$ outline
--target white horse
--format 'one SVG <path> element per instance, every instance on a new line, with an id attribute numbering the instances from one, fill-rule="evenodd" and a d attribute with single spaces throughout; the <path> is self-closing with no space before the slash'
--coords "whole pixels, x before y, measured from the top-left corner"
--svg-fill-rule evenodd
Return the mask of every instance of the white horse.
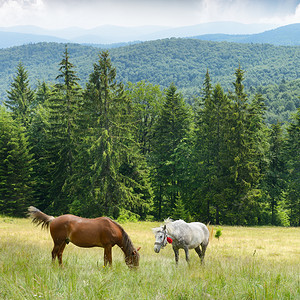
<path id="1" fill-rule="evenodd" d="M 189 262 L 189 249 L 195 249 L 200 258 L 202 264 L 209 241 L 209 231 L 206 225 L 202 223 L 198 222 L 187 223 L 182 220 L 178 220 L 174 221 L 167 219 L 164 226 L 153 228 L 153 231 L 155 235 L 155 239 L 154 250 L 157 253 L 169 243 L 172 243 L 173 250 L 175 254 L 175 260 L 177 265 L 179 258 L 179 249 L 184 249 L 186 257 L 186 261 Z"/>

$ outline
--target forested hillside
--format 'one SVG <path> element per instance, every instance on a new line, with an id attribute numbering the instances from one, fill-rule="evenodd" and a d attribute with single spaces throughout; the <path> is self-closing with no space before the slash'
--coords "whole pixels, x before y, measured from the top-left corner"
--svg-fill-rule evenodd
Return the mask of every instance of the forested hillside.
<path id="1" fill-rule="evenodd" d="M 273 123 L 276 118 L 283 121 L 299 106 L 298 99 L 295 95 L 299 94 L 299 87 L 298 83 L 300 64 L 300 47 L 280 47 L 264 44 L 242 44 L 210 42 L 188 39 L 164 39 L 109 50 L 113 62 L 117 70 L 118 79 L 124 83 L 145 80 L 166 89 L 173 82 L 186 97 L 190 102 L 199 93 L 207 68 L 210 71 L 212 84 L 220 83 L 225 89 L 229 89 L 233 80 L 234 71 L 239 65 L 246 71 L 244 84 L 248 92 L 252 91 L 260 86 L 260 90 L 268 100 L 266 104 L 270 107 L 268 120 Z M 6 93 L 19 61 L 28 69 L 30 84 L 35 88 L 39 82 L 44 80 L 48 83 L 54 83 L 61 54 L 64 50 L 65 45 L 56 43 L 32 44 L 0 50 L 0 93 L 1 101 L 6 98 Z M 99 53 L 99 48 L 72 44 L 68 48 L 80 80 L 80 85 L 84 87 Z M 276 92 L 278 86 L 283 84 L 287 85 L 285 93 Z M 294 87 L 289 90 L 289 85 Z"/>
<path id="2" fill-rule="evenodd" d="M 197 87 L 202 83 L 207 67 L 210 71 L 214 83 L 218 82 L 226 87 L 230 86 L 234 70 L 239 64 L 247 71 L 246 86 L 255 86 L 269 84 L 279 84 L 283 79 L 287 81 L 299 78 L 300 52 L 300 47 L 293 47 L 275 46 L 264 44 L 242 44 L 222 42 L 211 42 L 188 39 L 178 39 L 174 38 L 147 42 L 109 50 L 111 57 L 118 71 L 118 79 L 124 82 L 130 81 L 135 82 L 143 80 L 166 87 L 173 81 L 180 89 Z M 7 81 L 14 73 L 17 65 L 21 60 L 28 69 L 30 77 L 33 81 L 44 80 L 53 82 L 55 71 L 59 62 L 60 55 L 63 51 L 65 44 L 49 43 L 40 43 L 0 50 L 1 88 L 3 95 L 3 88 L 7 87 Z M 98 48 L 73 44 L 69 46 L 69 50 L 77 67 L 78 72 L 83 83 L 87 82 L 87 77 L 99 52 Z"/>
<path id="3" fill-rule="evenodd" d="M 122 83 L 108 52 L 101 52 L 92 64 L 91 71 L 82 78 L 76 71 L 76 64 L 67 48 L 60 54 L 53 86 L 42 81 L 34 91 L 30 85 L 29 72 L 22 63 L 18 64 L 4 104 L 0 106 L 0 211 L 4 214 L 23 217 L 29 205 L 34 205 L 51 214 L 72 213 L 89 217 L 104 215 L 119 218 L 163 219 L 167 217 L 180 218 L 220 224 L 257 225 L 267 224 L 300 226 L 299 154 L 300 110 L 283 126 L 278 122 L 268 126 L 265 122 L 267 108 L 265 102 L 270 102 L 272 97 L 266 100 L 251 86 L 251 95 L 247 94 L 244 83 L 247 73 L 239 66 L 234 69 L 231 86 L 227 88 L 219 84 L 213 84 L 210 72 L 206 70 L 204 78 L 198 85 L 199 91 L 192 103 L 179 92 L 176 84 L 171 82 L 164 90 L 158 85 L 143 81 Z M 260 87 L 262 93 L 294 95 L 299 101 L 299 95 L 289 92 L 296 86 L 282 81 L 279 85 Z M 133 57 L 126 55 L 122 60 L 114 53 L 115 64 L 135 61 Z M 48 52 L 43 61 L 51 59 L 56 54 Z M 79 84 L 82 79 L 87 81 L 83 89 Z M 286 104 L 275 98 L 280 107 Z M 176 40 L 161 41 L 169 44 Z M 172 49 L 166 57 L 171 57 Z M 175 57 L 169 64 L 175 63 Z"/>

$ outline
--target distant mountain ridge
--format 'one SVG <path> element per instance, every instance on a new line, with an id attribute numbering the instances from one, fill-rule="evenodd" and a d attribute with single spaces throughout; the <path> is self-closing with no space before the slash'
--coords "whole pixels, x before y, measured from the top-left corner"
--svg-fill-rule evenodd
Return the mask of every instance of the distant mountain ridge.
<path id="1" fill-rule="evenodd" d="M 126 27 L 106 25 L 90 29 L 86 29 L 74 27 L 54 30 L 49 30 L 34 26 L 0 27 L 0 48 L 5 48 L 25 44 L 43 42 L 54 42 L 105 45 L 110 49 L 112 44 L 154 40 L 175 37 L 183 38 L 192 37 L 215 41 L 220 41 L 224 40 L 238 42 L 245 42 L 253 36 L 260 42 L 264 40 L 264 34 L 270 35 L 275 25 L 265 24 L 245 24 L 233 22 L 212 22 L 210 23 L 205 23 L 192 26 L 179 27 L 175 28 L 156 26 Z M 297 31 L 293 34 L 297 36 L 298 29 L 286 26 L 282 31 L 286 32 L 290 30 Z M 282 43 L 276 39 L 276 45 L 287 44 L 284 38 Z M 276 32 L 282 30 L 279 28 L 273 30 Z M 288 44 L 294 45 L 290 39 Z M 273 42 L 269 38 L 271 45 Z M 260 39 L 258 35 L 262 35 Z"/>
<path id="2" fill-rule="evenodd" d="M 274 29 L 266 31 L 262 33 L 246 35 L 240 35 L 218 34 L 212 34 L 202 35 L 191 37 L 194 38 L 209 41 L 216 41 L 221 42 L 223 41 L 239 43 L 267 43 L 275 45 L 296 46 L 300 45 L 300 23 L 294 23 L 296 24 L 291 24 Z"/>
<path id="3" fill-rule="evenodd" d="M 68 43 L 69 41 L 68 40 L 52 36 L 42 35 L 30 34 L 14 32 L 1 32 L 0 30 L 0 48 L 6 48 L 16 46 L 21 46 L 26 44 L 44 42 Z"/>

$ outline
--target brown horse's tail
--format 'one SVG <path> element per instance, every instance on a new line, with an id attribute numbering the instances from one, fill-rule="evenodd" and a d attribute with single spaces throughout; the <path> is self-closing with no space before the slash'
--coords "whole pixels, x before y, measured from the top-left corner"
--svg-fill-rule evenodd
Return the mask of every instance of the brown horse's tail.
<path id="1" fill-rule="evenodd" d="M 32 223 L 37 224 L 37 226 L 41 225 L 43 229 L 48 229 L 51 222 L 51 221 L 55 219 L 53 216 L 49 216 L 38 209 L 32 206 L 31 205 L 28 209 L 28 214 L 32 219 Z"/>

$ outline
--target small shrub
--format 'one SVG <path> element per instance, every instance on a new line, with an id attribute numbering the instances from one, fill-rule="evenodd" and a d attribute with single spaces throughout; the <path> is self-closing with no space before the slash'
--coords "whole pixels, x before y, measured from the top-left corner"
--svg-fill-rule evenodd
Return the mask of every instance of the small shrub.
<path id="1" fill-rule="evenodd" d="M 219 239 L 222 234 L 222 229 L 221 228 L 217 228 L 216 230 L 215 237 L 216 238 L 219 240 Z"/>

